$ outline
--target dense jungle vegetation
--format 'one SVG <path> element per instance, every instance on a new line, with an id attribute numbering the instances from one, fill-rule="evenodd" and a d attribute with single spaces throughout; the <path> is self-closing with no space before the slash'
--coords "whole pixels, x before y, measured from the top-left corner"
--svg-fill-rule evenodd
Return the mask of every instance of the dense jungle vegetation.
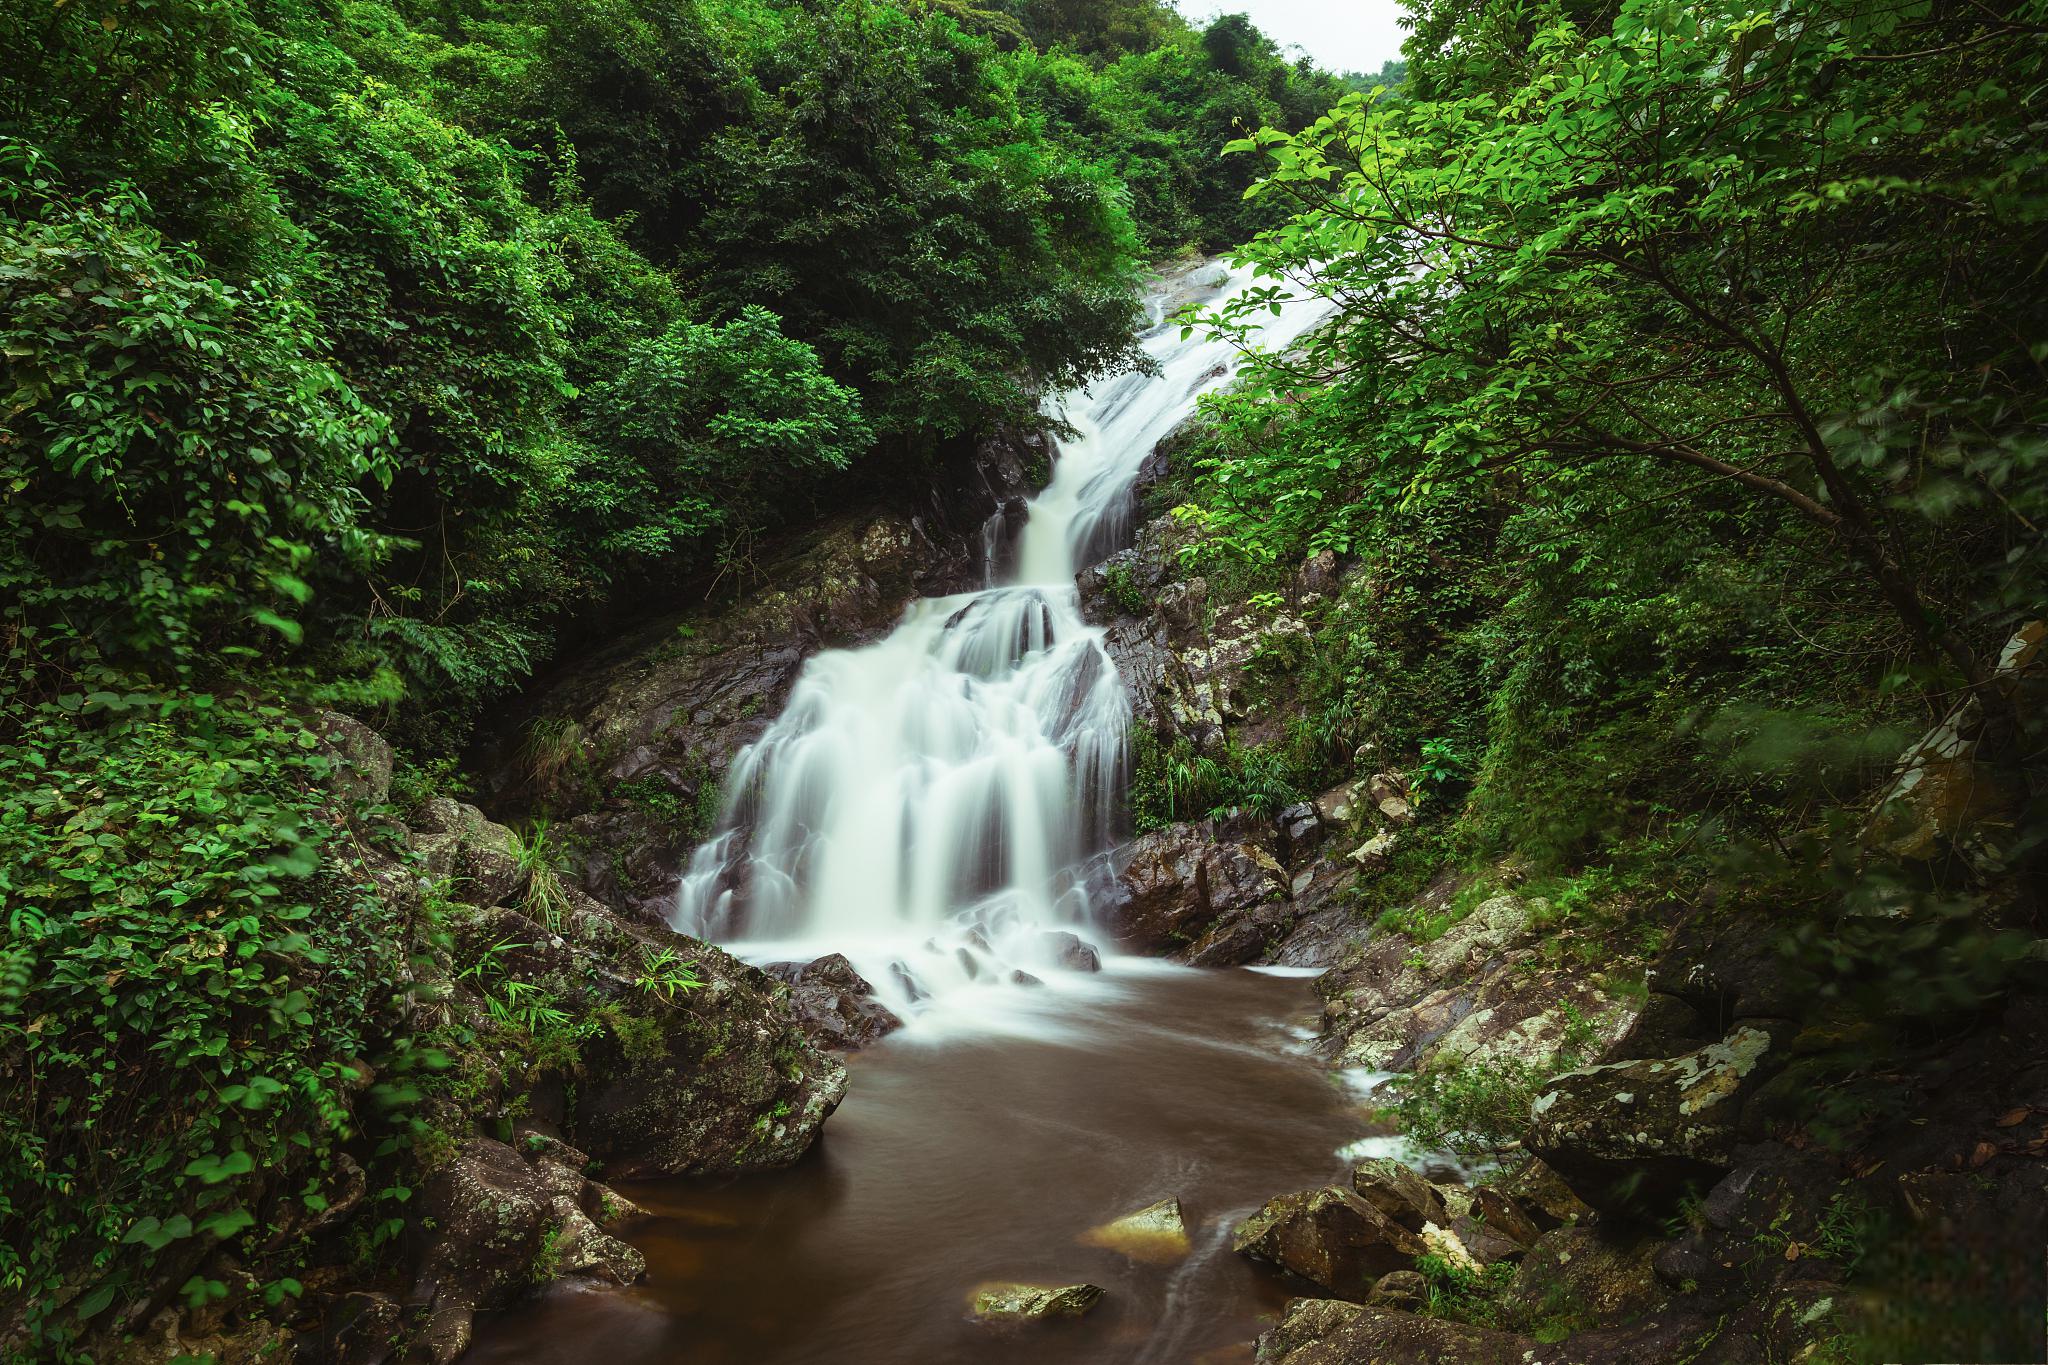
<path id="1" fill-rule="evenodd" d="M 1338 301 L 1335 322 L 1208 405 L 1209 423 L 1173 489 L 1189 566 L 1272 587 L 1318 550 L 1366 563 L 1304 657 L 1278 662 L 1304 678 L 1303 740 L 1264 764 L 1309 781 L 1325 757 L 1367 740 L 1414 755 L 1472 851 L 1517 852 L 1552 867 L 1603 866 L 1618 849 L 1756 845 L 1782 868 L 1791 844 L 1852 813 L 1909 739 L 1966 699 L 2016 794 L 2040 783 L 2041 727 L 1994 678 L 2006 642 L 2048 602 L 2044 290 L 2048 232 L 2042 7 L 1809 5 L 1783 18 L 1722 4 L 1414 5 L 1406 85 L 1387 95 L 1353 92 L 1300 134 L 1269 127 L 1231 146 L 1266 169 L 1253 195 L 1292 214 L 1245 249 L 1280 289 L 1314 289 Z M 1260 316 L 1272 295 L 1256 290 L 1206 320 L 1229 329 Z M 2035 831 L 2001 844 L 2000 873 L 2036 857 Z"/>
<path id="2" fill-rule="evenodd" d="M 0 0 L 0 648 L 0 906 L 0 1335 L 24 1358 L 60 1357 L 136 1297 L 207 1304 L 230 1290 L 194 1270 L 206 1249 L 239 1239 L 280 1313 L 297 1294 L 289 1236 L 250 1195 L 252 1172 L 284 1171 L 305 1209 L 321 1208 L 344 1148 L 378 1158 L 362 1257 L 403 1233 L 417 1101 L 441 1053 L 407 996 L 407 957 L 431 934 L 322 863 L 340 830 L 305 716 L 319 706 L 358 714 L 404 742 L 414 794 L 441 779 L 482 718 L 612 609 L 708 575 L 824 506 L 920 481 L 996 422 L 1031 418 L 1042 390 L 1124 365 L 1145 262 L 1230 248 L 1342 303 L 1335 322 L 1216 401 L 1173 486 L 1189 567 L 1263 594 L 1322 549 L 1365 562 L 1286 671 L 1306 708 L 1297 743 L 1244 761 L 1168 814 L 1308 791 L 1366 742 L 1420 759 L 1433 817 L 1387 879 L 1386 904 L 1448 859 L 1521 855 L 1544 874 L 1649 896 L 1735 877 L 1826 965 L 1841 996 L 1911 1004 L 1909 1027 L 1976 1008 L 2015 972 L 2040 860 L 2041 722 L 1997 677 L 2001 647 L 2047 600 L 2048 400 L 2048 3 L 1822 0 L 1774 11 L 1715 0 L 1414 0 L 1405 64 L 1349 80 L 1287 57 L 1240 15 L 1198 26 L 1147 0 Z M 1873 867 L 1851 841 L 1905 742 L 1966 699 L 2004 791 L 1997 836 L 1970 856 Z M 1267 301 L 1256 294 L 1209 323 L 1239 326 Z"/>

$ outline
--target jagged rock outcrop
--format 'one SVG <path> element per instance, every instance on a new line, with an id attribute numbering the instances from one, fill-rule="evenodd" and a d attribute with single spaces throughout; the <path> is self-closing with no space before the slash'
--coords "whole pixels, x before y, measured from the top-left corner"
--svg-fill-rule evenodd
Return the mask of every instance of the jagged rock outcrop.
<path id="1" fill-rule="evenodd" d="M 1546 931 L 1530 921 L 1536 906 L 1508 891 L 1484 900 L 1432 941 L 1420 942 L 1398 933 L 1380 934 L 1354 946 L 1316 985 L 1325 1002 L 1322 1048 L 1343 1065 L 1399 1072 L 1432 1062 L 1512 1060 L 1534 1065 L 1550 1061 L 1575 1033 L 1575 1044 L 1591 1054 L 1613 1042 L 1627 1027 L 1634 1013 L 1625 1002 L 1606 993 L 1584 972 L 1543 953 Z M 1439 889 L 1439 901 L 1448 901 L 1449 889 Z"/>
<path id="2" fill-rule="evenodd" d="M 1280 1267 L 1342 1298 L 1364 1303 L 1378 1279 L 1391 1271 L 1408 1269 L 1429 1249 L 1420 1235 L 1351 1189 L 1336 1185 L 1274 1197 L 1241 1224 L 1233 1234 L 1233 1249 L 1244 1255 Z"/>
<path id="3" fill-rule="evenodd" d="M 875 989 L 843 955 L 834 953 L 807 963 L 775 963 L 764 970 L 788 984 L 795 1011 L 808 1036 L 821 1047 L 849 1049 L 865 1046 L 902 1026 L 902 1019 L 875 998 Z"/>
<path id="4" fill-rule="evenodd" d="M 1741 1024 L 1722 1040 L 1674 1058 L 1614 1062 L 1549 1078 L 1532 1104 L 1533 1119 L 1527 1142 L 1530 1150 L 1565 1177 L 1577 1194 L 1596 1208 L 1619 1212 L 1655 1210 L 1668 1204 L 1689 1187 L 1706 1185 L 1726 1170 L 1732 1156 L 1742 1104 L 1768 1074 L 1763 1065 L 1772 1048 L 1772 1037 L 1760 1028 Z"/>
<path id="5" fill-rule="evenodd" d="M 1112 931 L 1133 951 L 1176 956 L 1200 965 L 1226 965 L 1255 960 L 1268 941 L 1256 928 L 1247 935 L 1245 913 L 1271 904 L 1279 907 L 1271 914 L 1270 935 L 1275 940 L 1293 918 L 1285 908 L 1284 870 L 1263 847 L 1251 842 L 1229 840 L 1215 821 L 1172 825 L 1132 839 L 1115 854 L 1116 887 L 1105 914 Z M 1226 932 L 1217 932 L 1220 923 L 1227 921 Z"/>

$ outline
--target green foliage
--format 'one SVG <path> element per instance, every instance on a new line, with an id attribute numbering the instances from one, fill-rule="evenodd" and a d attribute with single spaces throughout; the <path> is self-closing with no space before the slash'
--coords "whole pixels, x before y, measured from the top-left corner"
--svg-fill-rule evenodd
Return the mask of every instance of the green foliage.
<path id="1" fill-rule="evenodd" d="M 1406 1135 L 1425 1148 L 1452 1152 L 1463 1156 L 1496 1158 L 1517 1147 L 1530 1126 L 1530 1107 L 1544 1078 L 1555 1073 L 1515 1059 L 1504 1059 L 1481 1065 L 1452 1064 L 1427 1068 L 1391 1083 L 1399 1088 L 1393 1112 Z"/>
<path id="2" fill-rule="evenodd" d="M 1136 831 L 1142 833 L 1176 822 L 1221 815 L 1233 809 L 1270 817 L 1302 797 L 1303 772 L 1297 755 L 1284 746 L 1226 747 L 1220 757 L 1198 752 L 1181 736 L 1164 746 L 1150 730 L 1141 729 L 1132 733 L 1130 799 Z"/>
<path id="3" fill-rule="evenodd" d="M 300 642 L 313 579 L 373 562 L 378 541 L 361 527 L 358 485 L 389 481 L 394 467 L 379 439 L 383 423 L 317 355 L 314 320 L 276 280 L 236 287 L 208 277 L 190 252 L 164 242 L 144 221 L 145 204 L 131 191 L 116 188 L 97 201 L 57 202 L 37 221 L 0 217 L 0 336 L 8 439 L 0 445 L 0 477 L 9 492 L 0 520 L 0 592 L 7 629 L 33 631 L 35 657 L 52 665 L 88 653 L 137 659 L 178 676 L 201 676 L 224 661 L 274 657 Z M 34 175 L 42 165 L 16 145 L 14 165 Z"/>
<path id="4" fill-rule="evenodd" d="M 1149 610 L 1151 603 L 1137 582 L 1131 564 L 1115 560 L 1104 567 L 1103 572 L 1105 590 L 1112 601 L 1125 613 L 1138 616 Z"/>
<path id="5" fill-rule="evenodd" d="M 1668 850 L 1767 846 L 1780 863 L 1825 814 L 1859 802 L 1926 716 L 1913 695 L 1970 689 L 2007 737 L 2028 725 L 1984 679 L 1987 660 L 2047 594 L 2038 529 L 2047 504 L 2038 333 L 2048 206 L 2021 96 L 2043 63 L 2026 16 L 1832 4 L 1777 22 L 1710 1 L 1628 4 L 1596 23 L 1568 4 L 1421 4 L 1397 97 L 1360 88 L 1296 135 L 1271 127 L 1235 144 L 1265 167 L 1254 197 L 1290 206 L 1290 220 L 1245 250 L 1271 285 L 1206 320 L 1226 333 L 1250 323 L 1283 290 L 1305 286 L 1336 301 L 1336 318 L 1288 357 L 1254 361 L 1234 391 L 1210 400 L 1181 520 L 1196 532 L 1190 564 L 1273 574 L 1324 548 L 1361 561 L 1319 634 L 1307 703 L 1346 703 L 1356 736 L 1390 754 L 1424 754 L 1425 783 L 1473 855 L 1517 851 L 1542 868 L 1600 867 L 1637 841 Z"/>
<path id="6" fill-rule="evenodd" d="M 606 558 L 658 560 L 724 531 L 761 524 L 777 501 L 790 496 L 793 478 L 846 467 L 870 440 L 856 394 L 822 374 L 814 352 L 781 334 L 777 318 L 759 307 L 748 307 L 723 328 L 676 321 L 661 335 L 629 346 L 616 376 L 591 389 L 588 406 L 595 424 L 610 434 L 608 459 L 577 472 L 565 494 L 566 509 Z"/>
<path id="7" fill-rule="evenodd" d="M 684 960 L 669 946 L 646 954 L 643 969 L 635 979 L 635 985 L 644 992 L 671 1003 L 679 995 L 686 995 L 702 987 L 703 981 L 697 973 L 697 962 Z"/>
<path id="8" fill-rule="evenodd" d="M 773 528 L 884 477 L 914 478 L 996 419 L 1035 416 L 1039 391 L 1125 362 L 1139 250 L 1242 236 L 1250 169 L 1212 155 L 1240 121 L 1303 126 L 1336 89 L 1235 21 L 1206 42 L 1157 0 L 1103 7 L 524 0 L 316 5 L 300 0 L 78 0 L 0 9 L 0 568 L 0 775 L 15 798 L 0 815 L 0 1140 L 0 1294 L 35 1355 L 56 1355 L 154 1298 L 256 1311 L 241 1285 L 188 1270 L 211 1247 L 265 1272 L 267 1309 L 290 1311 L 293 1207 L 319 1212 L 345 1145 L 381 1186 L 344 1234 L 365 1265 L 406 1230 L 407 1171 L 446 1155 L 455 1133 L 407 1117 L 423 1085 L 462 1114 L 503 1119 L 511 1079 L 573 1061 L 598 1024 L 573 1012 L 579 984 L 515 970 L 511 940 L 456 954 L 442 888 L 370 887 L 354 857 L 390 812 L 337 810 L 304 717 L 331 705 L 374 716 L 404 742 L 393 797 L 406 810 L 461 785 L 451 760 L 481 715 L 616 606 L 673 590 Z M 569 926 L 556 835 L 539 822 L 517 838 L 526 915 L 553 930 Z M 526 752 L 541 804 L 590 778 L 582 735 L 539 725 Z M 481 1023 L 413 993 L 422 954 L 483 1000 Z M 1236 756 L 1214 797 L 1270 803 L 1281 779 Z M 693 964 L 656 955 L 638 985 L 664 1001 L 697 989 Z M 718 788 L 704 779 L 669 812 L 687 832 L 709 826 Z M 649 1055 L 662 1038 L 617 1012 L 619 1045 Z M 443 1047 L 492 1059 L 431 1079 Z"/>
<path id="9" fill-rule="evenodd" d="M 61 695 L 39 706 L 17 695 L 5 705 L 0 774 L 17 797 L 0 817 L 0 892 L 8 930 L 0 961 L 0 1043 L 10 1099 L 0 1110 L 0 1289 L 28 1306 L 27 1327 L 40 1339 L 61 1344 L 117 1302 L 126 1310 L 156 1264 L 177 1264 L 189 1248 L 269 1235 L 252 1204 L 260 1178 L 275 1181 L 306 1209 L 321 1209 L 341 1144 L 387 1126 L 397 1090 L 361 1087 L 365 1063 L 394 1064 L 379 1033 L 390 1026 L 406 912 L 323 862 L 333 827 L 320 790 L 329 766 L 303 725 L 284 708 L 141 690 Z"/>
<path id="10" fill-rule="evenodd" d="M 1515 1266 L 1502 1260 L 1482 1267 L 1453 1262 L 1440 1255 L 1430 1253 L 1416 1258 L 1415 1269 L 1426 1280 L 1425 1298 L 1420 1310 L 1424 1315 L 1489 1325 L 1493 1317 L 1492 1299 L 1514 1279 Z"/>
<path id="11" fill-rule="evenodd" d="M 1559 1006 L 1565 1025 L 1556 1051 L 1538 1063 L 1507 1057 L 1481 1062 L 1460 1061 L 1428 1066 L 1390 1082 L 1396 1093 L 1393 1114 L 1409 1138 L 1424 1148 L 1451 1152 L 1465 1157 L 1497 1159 L 1518 1148 L 1531 1123 L 1531 1105 L 1547 1079 L 1586 1064 L 1598 1040 L 1595 1029 L 1569 1001 Z"/>

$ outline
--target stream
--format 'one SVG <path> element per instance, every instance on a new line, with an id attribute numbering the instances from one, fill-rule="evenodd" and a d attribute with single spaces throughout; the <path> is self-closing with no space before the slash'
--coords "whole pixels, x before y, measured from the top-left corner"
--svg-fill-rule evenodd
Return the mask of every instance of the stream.
<path id="1" fill-rule="evenodd" d="M 563 1288 L 485 1329 L 473 1361 L 909 1365 L 1062 1361 L 1168 1365 L 1251 1360 L 1251 1340 L 1289 1296 L 1284 1281 L 1230 1251 L 1231 1228 L 1273 1194 L 1328 1182 L 1367 1132 L 1361 1099 L 1303 1053 L 1316 999 L 1300 977 L 1258 971 L 1202 972 L 1119 955 L 1097 916 L 1123 797 L 1130 709 L 1100 630 L 1083 619 L 1075 576 L 1128 539 L 1137 475 L 1153 448 L 1236 371 L 1237 351 L 1171 320 L 1173 308 L 1254 285 L 1249 273 L 1205 266 L 1155 290 L 1141 344 L 1149 363 L 1064 399 L 1055 410 L 1071 430 L 1013 545 L 988 526 L 987 587 L 910 606 L 886 639 L 809 659 L 780 716 L 731 765 L 718 829 L 697 851 L 677 893 L 674 924 L 760 965 L 844 953 L 906 1027 L 849 1059 L 851 1091 L 813 1152 L 785 1173 L 621 1190 L 658 1215 L 628 1233 L 649 1260 L 646 1282 L 625 1293 Z M 1101 1285 L 1108 1293 L 1085 1318 L 1010 1326 L 974 1322 L 968 1308 L 977 1285 L 998 1282 Z M 1090 1228 L 1172 1196 L 1183 1203 L 1187 1250 L 1151 1260 L 1083 1240 Z M 1258 340 L 1281 349 L 1325 315 L 1320 299 L 1275 307 Z"/>
<path id="2" fill-rule="evenodd" d="M 852 1089 L 811 1155 L 785 1172 L 715 1183 L 669 1182 L 621 1188 L 658 1216 L 627 1234 L 648 1258 L 647 1281 L 627 1291 L 562 1288 L 487 1328 L 469 1362 L 628 1365 L 1026 1365 L 1212 1365 L 1251 1361 L 1251 1341 L 1300 1287 L 1230 1251 L 1230 1228 L 1274 1193 L 1326 1183 L 1346 1169 L 1340 1151 L 1366 1131 L 1360 1100 L 1301 1050 L 1316 1003 L 1308 981 L 1247 971 L 1200 971 L 1114 958 L 1101 976 L 1056 983 L 998 1029 L 923 1040 L 914 1029 L 851 1056 Z M 968 1297 L 979 1282 L 1096 1283 L 1108 1293 L 1080 1320 L 991 1327 L 971 1320 Z M 1091 1227 L 1171 1195 L 1182 1199 L 1192 1247 L 1185 1258 L 1146 1262 L 1081 1240 Z"/>

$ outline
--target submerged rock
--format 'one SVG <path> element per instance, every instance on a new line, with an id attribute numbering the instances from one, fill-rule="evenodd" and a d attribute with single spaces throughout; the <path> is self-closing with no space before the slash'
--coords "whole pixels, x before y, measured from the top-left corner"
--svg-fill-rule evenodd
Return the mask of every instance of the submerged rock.
<path id="1" fill-rule="evenodd" d="M 1169 1198 L 1091 1229 L 1080 1238 L 1083 1242 L 1119 1251 L 1135 1260 L 1158 1262 L 1178 1260 L 1190 1251 L 1190 1243 L 1179 1198 Z"/>
<path id="2" fill-rule="evenodd" d="M 992 1282 L 978 1286 L 971 1294 L 972 1315 L 978 1320 L 995 1323 L 1021 1323 L 1063 1317 L 1079 1317 L 1094 1307 L 1106 1291 L 1098 1286 L 1082 1283 L 1059 1286 L 1042 1286 L 1010 1282 Z"/>
<path id="3" fill-rule="evenodd" d="M 1421 1238 L 1350 1189 L 1332 1186 L 1275 1197 L 1238 1227 L 1232 1247 L 1241 1254 L 1279 1266 L 1343 1298 L 1364 1302 L 1378 1278 L 1391 1271 L 1411 1268 L 1415 1259 L 1429 1250 Z"/>
<path id="4" fill-rule="evenodd" d="M 1066 970 L 1085 972 L 1098 972 L 1101 968 L 1100 958 L 1096 950 L 1070 931 L 1047 931 L 1039 936 L 1042 948 L 1054 965 Z"/>

